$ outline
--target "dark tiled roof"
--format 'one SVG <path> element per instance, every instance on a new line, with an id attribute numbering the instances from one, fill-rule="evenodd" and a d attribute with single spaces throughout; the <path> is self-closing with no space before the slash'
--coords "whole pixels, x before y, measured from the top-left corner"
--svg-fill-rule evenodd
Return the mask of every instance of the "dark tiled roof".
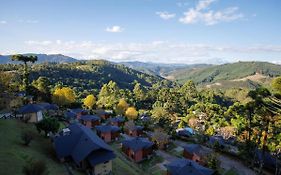
<path id="1" fill-rule="evenodd" d="M 166 165 L 165 165 L 168 171 L 171 175 L 210 175 L 214 174 L 214 171 L 212 169 L 206 168 L 191 160 L 185 159 L 177 159 Z"/>
<path id="2" fill-rule="evenodd" d="M 43 109 L 40 105 L 36 104 L 28 104 L 20 108 L 18 112 L 23 114 L 28 113 L 34 113 L 40 111 L 44 110 Z"/>
<path id="3" fill-rule="evenodd" d="M 57 105 L 56 104 L 44 103 L 39 103 L 37 104 L 46 110 L 58 110 L 59 109 Z"/>
<path id="4" fill-rule="evenodd" d="M 209 139 L 209 144 L 213 145 L 213 144 L 217 142 L 220 144 L 218 145 L 224 146 L 225 145 L 225 141 L 222 136 L 211 136 Z"/>
<path id="5" fill-rule="evenodd" d="M 84 114 L 88 113 L 88 111 L 80 108 L 75 108 L 77 109 L 70 109 L 70 111 L 77 114 L 82 113 L 86 113 Z"/>
<path id="6" fill-rule="evenodd" d="M 263 154 L 262 150 L 258 149 L 255 149 L 255 155 L 256 155 L 259 162 L 263 161 L 265 167 L 270 168 L 275 168 L 276 164 L 275 158 L 268 152 L 266 151 L 264 152 L 264 156 L 263 158 Z"/>
<path id="7" fill-rule="evenodd" d="M 139 126 L 135 125 L 133 129 L 132 127 L 131 130 L 135 131 L 134 130 L 140 131 L 138 130 L 143 130 L 144 127 L 143 126 Z"/>
<path id="8" fill-rule="evenodd" d="M 76 123 L 69 125 L 69 127 L 70 133 L 64 136 L 59 136 L 54 138 L 54 143 L 56 152 L 58 157 L 60 158 L 64 157 L 71 156 L 75 163 L 78 164 L 83 160 L 87 158 L 91 161 L 96 162 L 104 161 L 105 158 L 101 156 L 96 156 L 98 157 L 94 158 L 93 159 L 94 153 L 100 152 L 108 152 L 105 154 L 111 154 L 111 156 L 106 156 L 106 161 L 110 160 L 115 156 L 111 148 L 90 129 L 78 123 Z"/>
<path id="9" fill-rule="evenodd" d="M 137 151 L 143 149 L 149 148 L 149 147 L 153 146 L 153 143 L 148 140 L 147 138 L 137 137 L 135 138 L 134 138 L 122 141 L 122 145 L 125 147 L 132 149 L 133 151 Z"/>
<path id="10" fill-rule="evenodd" d="M 115 132 L 120 131 L 120 128 L 116 126 L 106 125 L 98 125 L 100 126 L 96 126 L 96 130 L 102 132 Z"/>
<path id="11" fill-rule="evenodd" d="M 111 118 L 110 121 L 113 122 L 124 122 L 125 120 L 126 119 L 122 116 L 116 116 L 118 117 Z"/>
<path id="12" fill-rule="evenodd" d="M 81 120 L 86 121 L 96 121 L 100 120 L 100 117 L 93 115 L 82 115 L 80 118 Z"/>
<path id="13" fill-rule="evenodd" d="M 92 152 L 88 158 L 89 161 L 92 166 L 93 164 L 93 166 L 107 161 L 110 160 L 114 159 L 115 158 L 115 154 L 112 152 L 111 152 L 104 150 L 100 150 Z"/>
<path id="14" fill-rule="evenodd" d="M 64 114 L 65 117 L 69 119 L 74 118 L 76 118 L 76 114 L 70 111 L 66 111 Z"/>
<path id="15" fill-rule="evenodd" d="M 190 153 L 196 154 L 199 155 L 206 155 L 210 153 L 211 152 L 207 150 L 202 147 L 201 145 L 197 144 L 186 144 L 188 145 L 184 146 L 184 150 Z"/>

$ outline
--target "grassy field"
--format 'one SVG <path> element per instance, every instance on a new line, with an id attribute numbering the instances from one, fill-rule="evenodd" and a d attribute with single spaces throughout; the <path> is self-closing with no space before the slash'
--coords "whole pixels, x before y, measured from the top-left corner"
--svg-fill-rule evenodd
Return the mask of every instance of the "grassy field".
<path id="1" fill-rule="evenodd" d="M 25 164 L 29 159 L 38 160 L 44 161 L 46 163 L 48 170 L 48 174 L 55 175 L 67 175 L 66 169 L 63 164 L 59 163 L 56 158 L 50 140 L 46 138 L 45 139 L 43 135 L 39 135 L 34 125 L 32 124 L 26 124 L 22 122 L 15 120 L 0 120 L 0 139 L 1 137 L 0 146 L 0 175 L 13 175 L 22 174 L 22 169 Z M 21 140 L 21 131 L 26 130 L 32 134 L 34 138 L 29 146 L 24 146 Z M 77 172 L 73 172 L 75 174 L 81 174 Z"/>

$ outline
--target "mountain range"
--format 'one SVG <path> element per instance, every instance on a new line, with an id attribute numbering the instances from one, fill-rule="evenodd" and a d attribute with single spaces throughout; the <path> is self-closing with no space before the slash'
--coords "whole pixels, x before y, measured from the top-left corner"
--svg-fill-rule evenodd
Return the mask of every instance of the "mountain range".
<path id="1" fill-rule="evenodd" d="M 258 62 L 254 61 L 250 62 L 240 62 L 217 65 L 205 64 L 169 64 L 145 62 L 134 61 L 132 62 L 121 62 L 117 63 L 106 61 L 96 61 L 92 60 L 95 72 L 92 76 L 102 75 L 102 80 L 109 79 L 118 80 L 121 86 L 126 86 L 126 83 L 130 83 L 132 87 L 132 82 L 134 79 L 142 82 L 145 86 L 150 86 L 161 79 L 160 76 L 171 81 L 175 81 L 182 84 L 189 80 L 193 80 L 198 86 L 210 88 L 228 88 L 237 87 L 239 88 L 244 87 L 253 88 L 262 85 L 270 84 L 272 78 L 281 75 L 281 65 L 274 64 L 266 62 Z M 38 57 L 38 63 L 47 63 L 51 62 L 60 63 L 73 63 L 77 62 L 77 64 L 90 61 L 80 60 L 67 56 L 59 54 L 48 55 L 44 54 L 32 54 Z M 3 56 L 0 55 L 0 64 L 13 63 L 11 60 L 9 55 Z M 45 73 L 36 72 L 36 75 L 44 75 L 48 74 L 53 79 L 57 79 L 53 76 L 52 76 L 42 69 L 40 70 Z M 87 74 L 91 71 L 93 67 L 87 66 Z M 124 82 L 119 78 L 120 76 L 124 77 L 124 76 L 128 77 Z M 57 71 L 61 71 L 60 66 L 53 66 Z M 78 78 L 75 74 L 72 75 L 71 71 L 66 71 L 72 76 Z M 81 65 L 75 68 L 79 68 L 76 72 L 81 70 Z M 101 81 L 97 84 L 101 84 L 107 81 Z M 74 67 L 70 66 L 64 68 L 69 69 Z M 86 66 L 82 66 L 84 70 Z M 100 62 L 103 64 L 96 64 Z M 145 80 L 142 78 L 146 76 Z M 150 80 L 146 81 L 148 77 Z M 106 76 L 110 74 L 110 77 Z"/>

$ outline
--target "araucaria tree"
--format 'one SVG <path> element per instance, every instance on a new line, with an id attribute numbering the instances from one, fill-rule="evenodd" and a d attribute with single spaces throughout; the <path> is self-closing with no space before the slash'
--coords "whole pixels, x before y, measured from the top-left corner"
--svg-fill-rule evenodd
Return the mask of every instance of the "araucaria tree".
<path id="1" fill-rule="evenodd" d="M 16 54 L 18 55 L 13 55 L 11 59 L 13 60 L 11 61 L 19 61 L 24 63 L 23 81 L 23 89 L 26 91 L 28 89 L 29 83 L 29 77 L 28 62 L 34 63 L 35 62 L 38 60 L 37 56 L 32 56 L 34 55 L 28 56 L 22 55 L 20 54 Z"/>

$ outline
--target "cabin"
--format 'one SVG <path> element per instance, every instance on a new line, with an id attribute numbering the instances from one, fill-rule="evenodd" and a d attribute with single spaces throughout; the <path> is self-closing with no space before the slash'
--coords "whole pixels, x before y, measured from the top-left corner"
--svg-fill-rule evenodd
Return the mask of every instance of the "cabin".
<path id="1" fill-rule="evenodd" d="M 211 150 L 208 149 L 198 144 L 189 144 L 185 146 L 184 145 L 183 157 L 185 157 L 187 159 L 192 160 L 200 164 L 201 165 L 205 166 L 207 162 L 206 161 L 206 157 L 211 154 Z"/>
<path id="2" fill-rule="evenodd" d="M 53 139 L 54 148 L 58 159 L 62 162 L 74 162 L 76 168 L 84 170 L 88 172 L 88 174 L 102 175 L 106 175 L 112 173 L 112 160 L 116 157 L 112 149 L 90 129 L 79 123 L 71 124 L 56 136 Z"/>
<path id="3" fill-rule="evenodd" d="M 110 118 L 111 114 L 112 116 L 112 111 L 100 110 L 96 110 L 95 113 L 103 120 L 108 120 L 106 119 Z"/>
<path id="4" fill-rule="evenodd" d="M 132 126 L 134 127 L 127 128 L 125 129 L 125 133 L 130 136 L 135 137 L 141 136 L 143 133 L 143 127 L 141 126 Z"/>
<path id="5" fill-rule="evenodd" d="M 100 125 L 95 127 L 97 132 L 97 135 L 101 138 L 106 142 L 110 142 L 118 139 L 118 138 L 120 134 L 120 128 L 118 126 L 104 125 Z"/>
<path id="6" fill-rule="evenodd" d="M 49 116 L 53 116 L 57 115 L 57 114 L 56 110 L 57 112 L 59 108 L 56 104 L 52 104 L 44 102 L 45 103 L 41 102 L 43 103 L 38 103 L 39 107 L 40 106 L 44 109 L 43 112 L 46 112 Z"/>
<path id="7" fill-rule="evenodd" d="M 147 138 L 137 137 L 135 138 L 133 138 L 122 141 L 122 150 L 129 158 L 135 162 L 139 162 L 145 159 L 150 157 L 153 151 L 153 142 L 149 141 Z"/>
<path id="8" fill-rule="evenodd" d="M 115 126 L 120 127 L 124 125 L 125 119 L 123 116 L 119 116 L 109 119 L 109 121 L 111 124 L 111 125 Z"/>
<path id="9" fill-rule="evenodd" d="M 223 149 L 227 146 L 225 142 L 225 141 L 222 136 L 214 135 L 216 136 L 212 136 L 210 137 L 208 142 L 207 143 L 209 146 L 221 149 Z"/>
<path id="10" fill-rule="evenodd" d="M 35 104 L 28 104 L 26 105 L 21 107 L 18 111 L 19 114 L 22 114 L 22 118 L 23 120 L 28 122 L 31 123 L 36 123 L 42 120 L 43 118 L 43 116 L 42 111 L 45 109 L 40 106 L 41 105 Z"/>
<path id="11" fill-rule="evenodd" d="M 181 128 L 176 130 L 176 134 L 181 137 L 190 137 L 195 134 L 194 130 L 192 128 L 186 127 L 185 128 Z"/>
<path id="12" fill-rule="evenodd" d="M 70 109 L 67 111 L 74 113 L 75 114 L 77 119 L 79 120 L 82 115 L 87 115 L 88 113 L 88 111 L 80 108 L 75 108 L 77 109 Z"/>
<path id="13" fill-rule="evenodd" d="M 80 117 L 80 121 L 81 123 L 89 128 L 92 128 L 100 124 L 100 117 L 93 115 L 83 115 Z"/>
<path id="14" fill-rule="evenodd" d="M 194 161 L 182 158 L 183 159 L 176 159 L 173 161 L 165 165 L 165 166 L 167 169 L 167 175 L 212 175 L 215 173 L 214 170 L 204 167 L 195 162 Z"/>

